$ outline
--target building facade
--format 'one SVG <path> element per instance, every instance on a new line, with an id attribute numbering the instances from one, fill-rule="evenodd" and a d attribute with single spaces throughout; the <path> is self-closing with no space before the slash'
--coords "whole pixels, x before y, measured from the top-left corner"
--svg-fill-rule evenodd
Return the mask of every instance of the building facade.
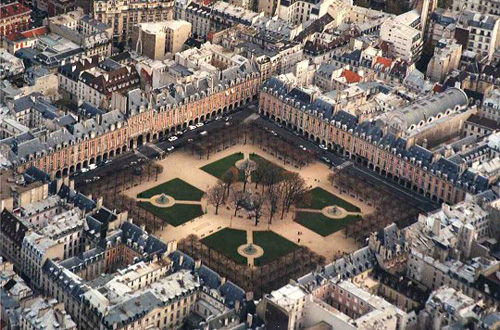
<path id="1" fill-rule="evenodd" d="M 174 21 L 153 22 L 143 23 L 133 27 L 132 40 L 132 46 L 135 51 L 141 54 L 145 55 L 154 60 L 164 60 L 168 52 L 174 54 L 183 50 L 184 44 L 189 38 L 191 35 L 191 24 L 186 21 L 180 20 L 176 20 Z"/>
<path id="2" fill-rule="evenodd" d="M 421 30 L 418 27 L 420 22 L 419 18 L 417 25 L 415 22 L 407 22 L 399 16 L 398 17 L 387 19 L 382 25 L 380 31 L 380 38 L 391 45 L 390 51 L 393 56 L 409 62 L 414 63 L 418 61 L 422 52 L 423 43 Z"/>
<path id="3" fill-rule="evenodd" d="M 0 38 L 7 35 L 18 32 L 21 32 L 29 29 L 31 25 L 30 23 L 31 13 L 32 12 L 30 8 L 21 3 L 17 2 L 6 3 L 2 2 L 0 6 Z"/>
<path id="4" fill-rule="evenodd" d="M 128 107 L 126 97 L 120 97 L 124 100 L 120 104 L 114 103 L 117 108 L 123 107 L 123 112 L 114 110 L 103 115 L 96 119 L 90 119 L 63 129 L 57 133 L 67 136 L 64 142 L 56 142 L 50 150 L 45 148 L 41 142 L 29 141 L 30 144 L 35 143 L 38 148 L 26 150 L 21 147 L 16 148 L 18 154 L 10 156 L 16 158 L 14 165 L 20 173 L 32 166 L 38 167 L 53 175 L 60 176 L 65 176 L 93 163 L 114 157 L 128 150 L 133 149 L 146 142 L 152 141 L 193 124 L 210 118 L 219 114 L 231 112 L 237 108 L 255 99 L 258 93 L 261 81 L 259 73 L 255 72 L 249 72 L 240 77 L 226 81 L 224 85 L 208 86 L 194 94 L 177 101 L 172 100 L 168 105 L 161 96 L 153 102 L 147 102 L 147 97 L 138 90 L 129 95 L 129 100 L 133 95 L 138 99 L 138 103 L 133 106 Z M 7 153 L 6 145 L 2 145 L 0 149 Z M 134 104 L 131 99 L 130 104 Z"/>
<path id="5" fill-rule="evenodd" d="M 484 177 L 475 178 L 473 182 L 466 184 L 466 180 L 459 178 L 471 174 L 466 169 L 453 166 L 458 173 L 445 173 L 450 169 L 446 160 L 417 145 L 413 145 L 408 138 L 402 140 L 398 137 L 404 130 L 409 138 L 427 121 L 439 120 L 446 114 L 466 109 L 468 102 L 466 94 L 458 89 L 451 89 L 428 100 L 422 100 L 412 106 L 388 113 L 386 132 L 372 122 L 358 123 L 357 117 L 342 111 L 334 113 L 332 106 L 318 98 L 313 98 L 310 94 L 298 91 L 288 94 L 291 89 L 274 77 L 264 84 L 260 96 L 259 113 L 286 126 L 311 139 L 326 146 L 411 189 L 435 201 L 455 203 L 464 199 L 467 192 L 479 191 L 488 187 L 488 179 Z M 429 103 L 435 103 L 432 113 L 424 111 Z"/>
<path id="6" fill-rule="evenodd" d="M 140 1 L 141 0 L 121 0 L 117 1 L 99 0 L 92 2 L 91 11 L 93 17 L 99 21 L 104 23 L 111 27 L 113 32 L 113 41 L 116 43 L 130 43 L 132 35 L 132 27 L 142 22 L 154 22 L 167 20 L 171 20 L 173 16 L 173 8 L 174 2 L 170 0 Z"/>

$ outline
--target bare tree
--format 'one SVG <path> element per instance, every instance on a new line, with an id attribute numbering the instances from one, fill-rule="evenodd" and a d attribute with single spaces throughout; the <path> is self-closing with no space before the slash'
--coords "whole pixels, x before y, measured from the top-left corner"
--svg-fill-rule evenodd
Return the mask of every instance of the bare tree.
<path id="1" fill-rule="evenodd" d="M 238 170 L 234 167 L 232 167 L 223 174 L 220 180 L 221 180 L 225 187 L 228 195 L 230 191 L 231 186 L 238 181 L 239 175 L 239 174 Z"/>
<path id="2" fill-rule="evenodd" d="M 241 164 L 240 169 L 243 173 L 243 180 L 244 178 L 243 185 L 243 189 L 241 190 L 245 191 L 247 183 L 248 183 L 250 178 L 251 178 L 252 172 L 256 170 L 257 166 L 255 162 L 250 160 L 251 159 L 245 159 Z"/>
<path id="3" fill-rule="evenodd" d="M 258 184 L 262 182 L 263 182 L 265 176 L 268 168 L 268 166 L 267 166 L 269 163 L 261 161 L 259 158 L 256 162 L 257 163 L 257 167 L 252 174 L 252 181 L 255 182 L 255 188 L 257 188 Z"/>
<path id="4" fill-rule="evenodd" d="M 276 184 L 282 180 L 283 178 L 284 172 L 281 167 L 278 166 L 273 163 L 263 162 L 268 164 L 263 180 L 264 185 L 268 187 L 270 187 Z"/>
<path id="5" fill-rule="evenodd" d="M 220 205 L 224 203 L 225 197 L 226 186 L 220 181 L 213 187 L 211 188 L 207 191 L 207 199 L 209 203 L 215 207 L 215 214 L 218 214 L 218 209 Z"/>
<path id="6" fill-rule="evenodd" d="M 268 189 L 265 196 L 266 198 L 266 203 L 269 213 L 269 224 L 271 224 L 274 216 L 278 210 L 281 202 L 282 200 L 282 188 L 283 186 L 279 184 L 275 184 L 273 185 L 268 187 Z"/>
<path id="7" fill-rule="evenodd" d="M 265 195 L 256 194 L 253 196 L 252 203 L 252 207 L 250 211 L 250 212 L 253 216 L 255 219 L 255 226 L 257 226 L 259 222 L 260 217 L 261 217 L 263 212 L 263 208 L 265 204 Z"/>
<path id="8" fill-rule="evenodd" d="M 250 194 L 245 191 L 240 191 L 233 189 L 231 190 L 231 194 L 230 196 L 231 202 L 235 209 L 234 216 L 236 216 L 238 211 L 243 207 L 245 203 L 249 198 Z"/>
<path id="9" fill-rule="evenodd" d="M 282 194 L 281 219 L 283 218 L 285 212 L 288 212 L 291 206 L 307 199 L 308 195 L 308 189 L 306 185 L 305 181 L 298 173 L 294 172 L 286 172 L 283 179 L 280 183 Z"/>

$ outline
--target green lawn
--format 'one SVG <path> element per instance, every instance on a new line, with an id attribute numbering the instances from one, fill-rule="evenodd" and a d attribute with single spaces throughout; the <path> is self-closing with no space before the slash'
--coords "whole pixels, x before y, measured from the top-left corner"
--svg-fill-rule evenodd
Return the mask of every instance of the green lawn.
<path id="1" fill-rule="evenodd" d="M 200 216 L 204 214 L 203 213 L 201 205 L 183 204 L 174 204 L 173 206 L 166 208 L 160 208 L 155 206 L 148 202 L 139 202 L 139 206 L 145 209 L 149 212 L 155 215 L 169 224 L 176 227 L 182 224 Z"/>
<path id="2" fill-rule="evenodd" d="M 202 167 L 201 170 L 202 170 L 220 179 L 230 168 L 234 167 L 235 163 L 240 160 L 244 158 L 243 153 L 239 152 L 223 158 Z"/>
<path id="3" fill-rule="evenodd" d="M 360 212 L 359 208 L 346 201 L 341 198 L 336 196 L 321 188 L 317 187 L 310 191 L 310 200 L 306 203 L 302 203 L 298 205 L 299 208 L 322 209 L 327 206 L 336 205 L 343 208 L 349 212 Z"/>
<path id="4" fill-rule="evenodd" d="M 300 247 L 298 245 L 275 233 L 271 231 L 253 231 L 253 242 L 264 249 L 264 255 L 256 259 L 255 260 L 255 265 L 263 265 L 283 256 L 289 254 Z"/>
<path id="5" fill-rule="evenodd" d="M 342 219 L 332 219 L 327 217 L 320 213 L 312 212 L 297 212 L 295 216 L 295 221 L 307 228 L 317 233 L 322 236 L 327 236 L 342 229 L 351 221 L 357 221 L 361 219 L 361 216 L 355 215 L 348 215 Z"/>
<path id="6" fill-rule="evenodd" d="M 184 181 L 178 178 L 169 181 L 164 183 L 142 192 L 137 195 L 138 198 L 147 198 L 164 193 L 178 200 L 200 201 L 204 193 L 204 192 Z"/>
<path id="7" fill-rule="evenodd" d="M 237 250 L 239 246 L 247 243 L 246 235 L 246 231 L 233 229 L 229 228 L 225 228 L 207 237 L 202 239 L 201 242 L 207 246 L 215 250 L 239 264 L 247 264 L 247 258 L 246 258 L 239 254 Z"/>

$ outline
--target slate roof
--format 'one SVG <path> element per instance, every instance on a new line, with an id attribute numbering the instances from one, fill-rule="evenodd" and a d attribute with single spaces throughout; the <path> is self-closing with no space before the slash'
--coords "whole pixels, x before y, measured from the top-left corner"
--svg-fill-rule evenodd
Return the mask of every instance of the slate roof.
<path id="1" fill-rule="evenodd" d="M 118 237 L 121 243 L 126 244 L 129 240 L 133 243 L 137 243 L 137 248 L 141 247 L 142 254 L 146 254 L 147 259 L 151 258 L 154 254 L 164 254 L 168 249 L 166 244 L 156 237 L 148 234 L 138 226 L 130 222 L 124 222 L 121 226 L 119 230 L 115 231 L 113 235 L 108 236 L 98 242 L 98 246 L 103 249 L 107 248 L 108 243 L 114 245 L 118 243 Z M 129 247 L 133 248 L 133 245 Z"/>
<path id="2" fill-rule="evenodd" d="M 97 204 L 93 200 L 82 194 L 72 189 L 65 185 L 62 185 L 60 190 L 59 190 L 58 194 L 61 198 L 65 198 L 79 208 L 88 212 L 94 209 Z"/>
<path id="3" fill-rule="evenodd" d="M 11 213 L 5 209 L 0 214 L 1 223 L 0 221 L 0 229 L 4 235 L 10 238 L 10 239 L 20 250 L 24 238 L 29 229 L 21 220 Z"/>
<path id="4" fill-rule="evenodd" d="M 42 267 L 42 270 L 49 279 L 54 282 L 58 282 L 60 287 L 69 295 L 78 301 L 82 300 L 82 296 L 87 289 L 83 287 L 81 282 L 75 278 L 76 276 L 70 271 L 63 267 L 57 264 L 53 261 L 51 259 L 47 259 Z"/>
<path id="5" fill-rule="evenodd" d="M 234 302 L 239 300 L 241 304 L 246 298 L 246 292 L 241 288 L 232 282 L 230 281 L 226 281 L 223 285 L 219 287 L 219 290 L 221 294 L 225 299 L 225 303 L 229 306 L 234 306 Z"/>
<path id="6" fill-rule="evenodd" d="M 326 266 L 319 272 L 314 272 L 304 275 L 296 281 L 301 285 L 307 288 L 312 289 L 318 284 L 327 279 L 339 278 L 340 279 L 348 279 L 374 267 L 377 264 L 375 256 L 369 247 L 364 247 L 331 263 Z"/>
<path id="7" fill-rule="evenodd" d="M 213 289 L 217 289 L 221 285 L 222 279 L 219 274 L 204 265 L 202 265 L 197 271 L 204 284 Z"/>
<path id="8" fill-rule="evenodd" d="M 154 309 L 161 306 L 162 302 L 152 292 L 146 292 L 113 306 L 109 313 L 104 317 L 102 321 L 106 326 L 110 325 L 117 324 L 121 327 L 133 322 L 136 320 L 136 315 L 146 315 Z"/>

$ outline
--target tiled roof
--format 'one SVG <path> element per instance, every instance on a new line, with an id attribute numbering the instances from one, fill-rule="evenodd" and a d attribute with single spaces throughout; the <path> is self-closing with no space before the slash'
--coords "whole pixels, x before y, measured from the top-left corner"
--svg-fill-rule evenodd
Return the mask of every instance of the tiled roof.
<path id="1" fill-rule="evenodd" d="M 358 74 L 350 70 L 344 70 L 340 76 L 345 78 L 347 83 L 355 83 L 360 82 L 360 81 L 362 77 Z"/>
<path id="2" fill-rule="evenodd" d="M 13 3 L 2 6 L 0 9 L 2 19 L 11 17 L 12 16 L 19 15 L 25 13 L 31 12 L 30 8 L 22 4 L 17 2 L 13 2 Z"/>
<path id="3" fill-rule="evenodd" d="M 12 33 L 4 37 L 10 41 L 15 42 L 17 42 L 22 41 L 30 38 L 47 34 L 49 30 L 47 26 L 44 26 L 40 27 L 21 32 Z"/>

